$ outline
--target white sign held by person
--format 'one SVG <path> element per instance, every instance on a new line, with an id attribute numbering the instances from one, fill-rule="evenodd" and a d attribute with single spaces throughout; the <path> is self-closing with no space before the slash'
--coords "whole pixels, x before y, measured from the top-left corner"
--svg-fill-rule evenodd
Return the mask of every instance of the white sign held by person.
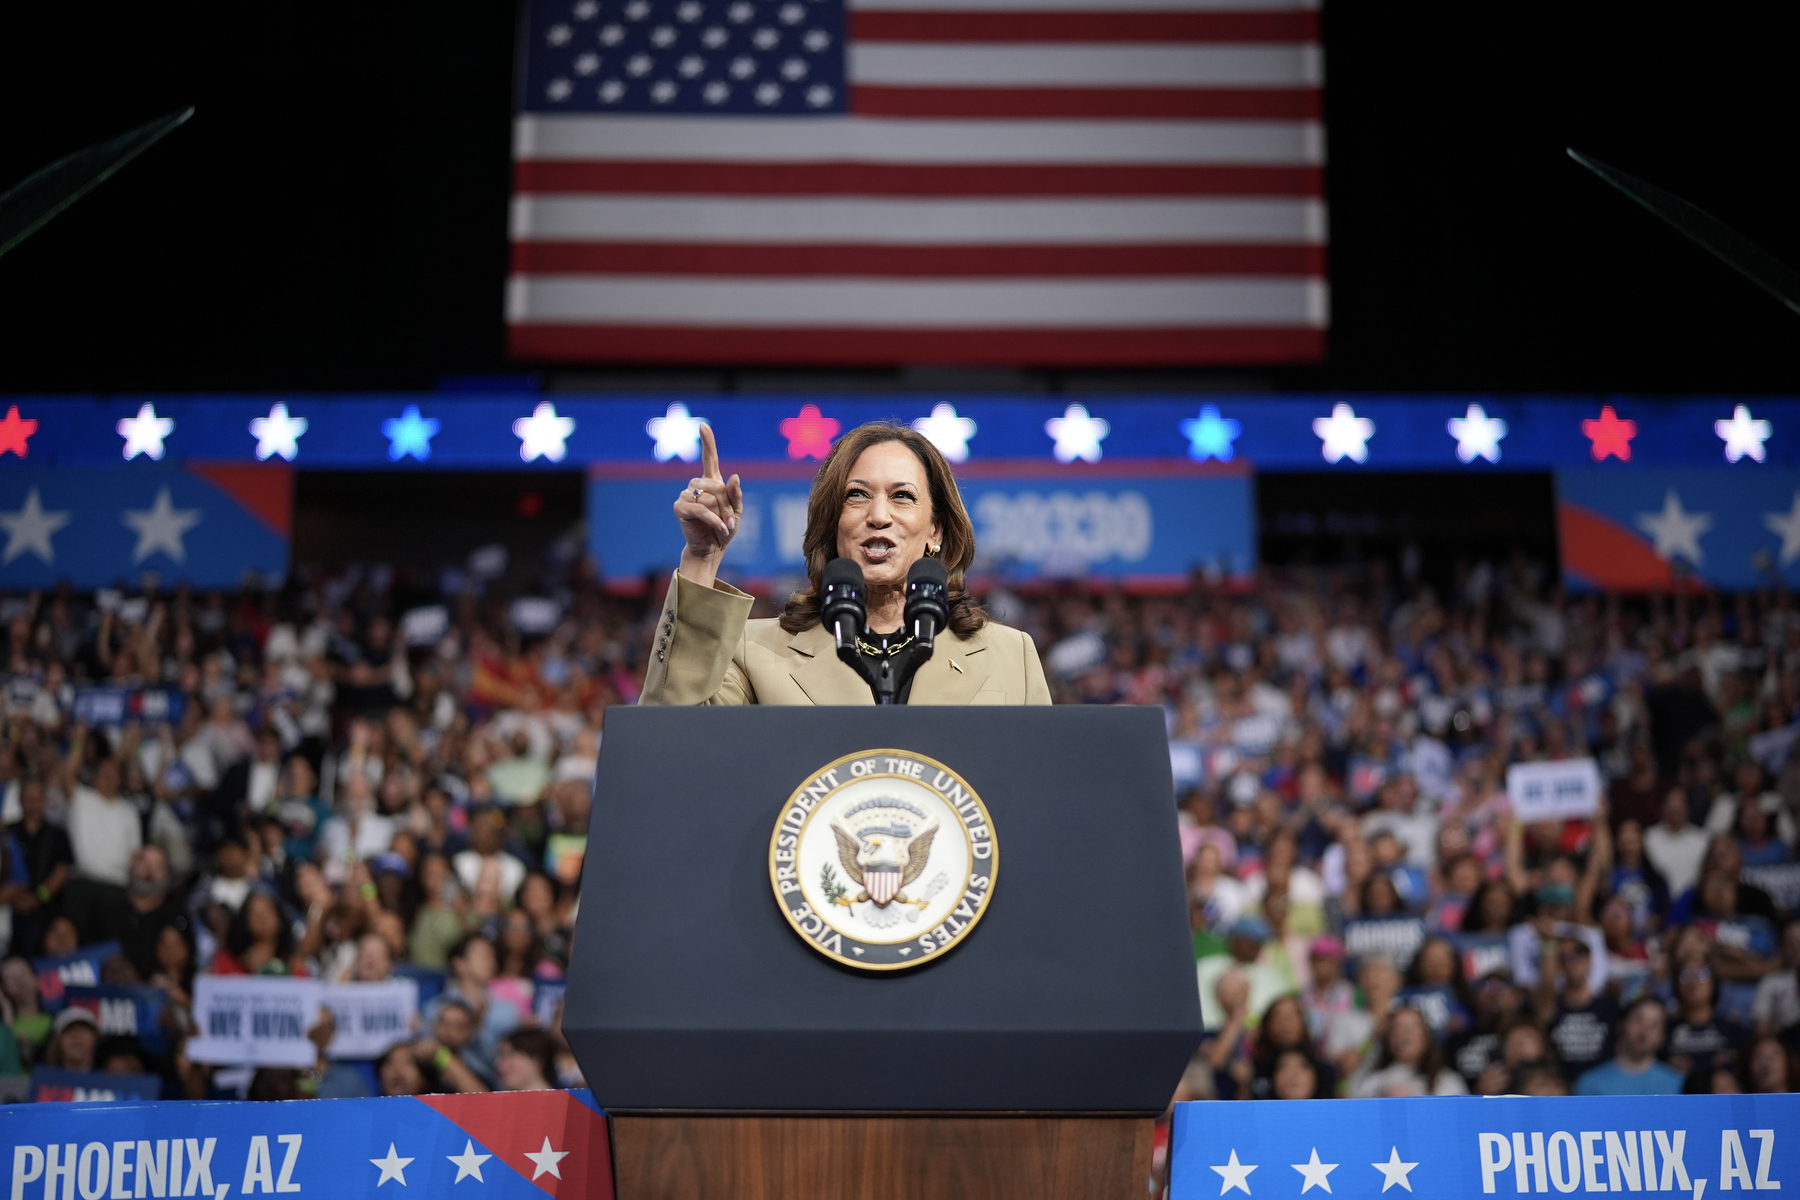
<path id="1" fill-rule="evenodd" d="M 321 998 L 322 1005 L 333 1013 L 335 1028 L 327 1053 L 334 1059 L 377 1059 L 397 1042 L 407 1040 L 415 1035 L 419 1009 L 418 983 L 410 978 L 378 983 L 346 983 L 325 986 Z"/>
<path id="2" fill-rule="evenodd" d="M 1512 766 L 1507 771 L 1507 793 L 1515 818 L 1525 823 L 1591 817 L 1597 812 L 1602 791 L 1602 779 L 1596 762 L 1592 758 L 1560 761 L 1523 763 Z"/>
<path id="3" fill-rule="evenodd" d="M 318 1059 L 317 1047 L 306 1035 L 318 1022 L 322 985 L 311 979 L 202 975 L 195 979 L 193 1015 L 198 1034 L 187 1043 L 186 1052 L 191 1061 L 218 1064 L 311 1068 Z"/>

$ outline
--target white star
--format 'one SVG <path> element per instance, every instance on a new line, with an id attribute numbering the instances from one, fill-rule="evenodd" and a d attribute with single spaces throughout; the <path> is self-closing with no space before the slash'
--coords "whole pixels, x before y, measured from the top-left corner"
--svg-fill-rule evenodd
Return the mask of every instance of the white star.
<path id="1" fill-rule="evenodd" d="M 46 564 L 55 562 L 51 536 L 68 524 L 71 518 L 68 510 L 47 511 L 42 508 L 39 490 L 34 486 L 29 489 L 22 507 L 15 512 L 0 511 L 0 526 L 9 536 L 4 552 L 0 557 L 1 566 L 28 552 L 35 554 Z"/>
<path id="2" fill-rule="evenodd" d="M 546 1136 L 540 1152 L 525 1152 L 523 1156 L 536 1163 L 536 1169 L 532 1177 L 534 1181 L 539 1177 L 547 1173 L 560 1180 L 562 1178 L 558 1164 L 572 1152 L 551 1150 L 550 1139 Z"/>
<path id="3" fill-rule="evenodd" d="M 129 461 L 141 452 L 153 460 L 160 460 L 164 453 L 163 440 L 173 432 L 175 424 L 171 418 L 158 418 L 151 403 L 144 403 L 135 417 L 119 419 L 116 426 L 117 433 L 124 438 L 123 457 Z"/>
<path id="4" fill-rule="evenodd" d="M 1110 424 L 1105 419 L 1090 416 L 1083 405 L 1068 405 L 1063 417 L 1049 419 L 1045 426 L 1046 432 L 1055 440 L 1054 455 L 1060 462 L 1069 463 L 1078 458 L 1091 463 L 1100 462 L 1103 453 L 1100 443 L 1110 432 Z"/>
<path id="5" fill-rule="evenodd" d="M 1775 512 L 1764 512 L 1764 527 L 1782 538 L 1782 545 L 1779 556 L 1780 565 L 1784 568 L 1800 556 L 1800 491 L 1795 491 L 1790 509 L 1787 513 Z M 8 559 L 12 553 L 9 544 Z"/>
<path id="6" fill-rule="evenodd" d="M 1321 1164 L 1316 1147 L 1313 1147 L 1309 1163 L 1303 1164 L 1292 1164 L 1292 1168 L 1302 1174 L 1304 1180 L 1302 1195 L 1317 1185 L 1330 1194 L 1332 1190 L 1327 1177 L 1340 1164 Z"/>
<path id="7" fill-rule="evenodd" d="M 967 442 L 978 432 L 974 419 L 958 416 L 953 405 L 948 403 L 938 403 L 929 416 L 915 419 L 911 426 L 929 441 L 952 463 L 961 463 L 967 460 L 969 452 Z"/>
<path id="8" fill-rule="evenodd" d="M 476 1154 L 473 1149 L 472 1139 L 465 1139 L 465 1151 L 460 1155 L 445 1156 L 458 1167 L 458 1173 L 453 1183 L 460 1183 L 464 1178 L 472 1176 L 479 1182 L 485 1182 L 481 1172 L 481 1164 L 491 1158 L 492 1154 Z"/>
<path id="9" fill-rule="evenodd" d="M 1700 536 L 1710 530 L 1714 522 L 1709 513 L 1690 513 L 1685 510 L 1676 491 L 1668 488 L 1661 513 L 1638 513 L 1635 518 L 1636 526 L 1654 539 L 1656 555 L 1668 561 L 1678 554 L 1696 566 L 1702 565 L 1704 556 L 1699 543 Z"/>
<path id="10" fill-rule="evenodd" d="M 1460 461 L 1469 463 L 1479 456 L 1494 464 L 1501 459 L 1500 441 L 1507 435 L 1507 424 L 1503 419 L 1488 417 L 1481 405 L 1469 404 L 1464 417 L 1450 419 L 1447 423 L 1448 433 L 1457 440 L 1456 454 Z"/>
<path id="11" fill-rule="evenodd" d="M 1247 1178 L 1250 1173 L 1259 1168 L 1255 1165 L 1241 1165 L 1233 1148 L 1230 1153 L 1228 1165 L 1216 1165 L 1209 1167 L 1221 1176 L 1222 1181 L 1219 1195 L 1223 1196 L 1225 1192 L 1233 1188 L 1238 1188 L 1247 1195 L 1251 1194 L 1247 1184 Z"/>
<path id="12" fill-rule="evenodd" d="M 1730 421 L 1722 420 L 1714 422 L 1715 434 L 1725 441 L 1724 456 L 1728 462 L 1735 463 L 1746 456 L 1759 463 L 1765 459 L 1764 442 L 1772 436 L 1773 426 L 1769 420 L 1753 419 L 1747 406 L 1736 405 Z"/>
<path id="13" fill-rule="evenodd" d="M 139 535 L 132 559 L 134 565 L 160 550 L 178 563 L 185 561 L 184 534 L 202 519 L 201 509 L 176 509 L 172 506 L 169 488 L 165 486 L 159 489 L 152 507 L 147 510 L 123 510 L 123 522 Z"/>
<path id="14" fill-rule="evenodd" d="M 391 1179 L 398 1181 L 402 1186 L 406 1186 L 403 1169 L 415 1160 L 410 1157 L 401 1157 L 397 1155 L 394 1143 L 390 1142 L 390 1146 L 385 1159 L 370 1159 L 371 1163 L 379 1168 L 381 1173 L 377 1184 L 377 1188 Z"/>
<path id="15" fill-rule="evenodd" d="M 646 433 L 656 441 L 653 452 L 657 461 L 664 462 L 677 457 L 685 462 L 696 462 L 701 454 L 701 427 L 707 423 L 704 418 L 691 416 L 685 404 L 677 402 L 669 405 L 664 416 L 650 419 L 646 424 Z"/>
<path id="16" fill-rule="evenodd" d="M 298 454 L 297 440 L 308 429 L 308 421 L 304 418 L 291 417 L 284 403 L 276 403 L 271 408 L 268 416 L 253 419 L 249 425 L 250 433 L 257 439 L 256 456 L 260 462 L 276 454 L 291 462 Z"/>
<path id="17" fill-rule="evenodd" d="M 1373 420 L 1356 416 L 1351 405 L 1344 403 L 1334 404 L 1330 417 L 1315 419 L 1312 423 L 1313 432 L 1322 439 L 1322 455 L 1327 462 L 1336 463 L 1346 456 L 1358 463 L 1366 461 L 1368 455 L 1366 443 L 1375 433 Z"/>
<path id="18" fill-rule="evenodd" d="M 538 404 L 530 417 L 517 419 L 512 426 L 514 434 L 521 439 L 520 456 L 523 461 L 530 462 L 541 456 L 552 462 L 561 462 L 566 454 L 565 442 L 575 428 L 574 419 L 557 416 L 553 403 L 546 401 Z"/>
<path id="19" fill-rule="evenodd" d="M 1389 1162 L 1370 1164 L 1376 1169 L 1382 1172 L 1385 1178 L 1382 1193 L 1397 1184 L 1409 1192 L 1413 1192 L 1408 1177 L 1410 1170 L 1416 1168 L 1418 1163 L 1406 1163 L 1401 1161 L 1396 1147 L 1392 1147 Z"/>

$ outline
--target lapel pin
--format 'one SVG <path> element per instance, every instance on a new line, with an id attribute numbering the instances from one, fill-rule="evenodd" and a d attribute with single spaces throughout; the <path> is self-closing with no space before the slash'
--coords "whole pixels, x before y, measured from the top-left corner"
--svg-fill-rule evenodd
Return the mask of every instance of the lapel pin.
<path id="1" fill-rule="evenodd" d="M 963 670 L 953 657 L 949 661 L 951 668 L 959 673 L 963 673 Z"/>

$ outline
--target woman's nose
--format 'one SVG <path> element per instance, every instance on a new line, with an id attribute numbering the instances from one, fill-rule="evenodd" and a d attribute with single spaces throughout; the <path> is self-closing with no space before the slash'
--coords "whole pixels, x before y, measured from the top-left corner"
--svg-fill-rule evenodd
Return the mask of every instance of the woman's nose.
<path id="1" fill-rule="evenodd" d="M 884 497 L 875 496 L 868 507 L 866 519 L 868 524 L 875 527 L 885 527 L 891 523 L 891 517 L 887 510 L 887 502 Z"/>

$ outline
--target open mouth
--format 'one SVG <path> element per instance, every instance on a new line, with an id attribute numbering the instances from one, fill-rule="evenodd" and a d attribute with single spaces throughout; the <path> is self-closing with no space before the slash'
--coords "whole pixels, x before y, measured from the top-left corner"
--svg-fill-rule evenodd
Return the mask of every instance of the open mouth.
<path id="1" fill-rule="evenodd" d="M 884 538 L 871 538 L 861 544 L 861 549 L 866 560 L 872 563 L 880 563 L 888 560 L 897 552 L 897 548 L 893 542 Z"/>

